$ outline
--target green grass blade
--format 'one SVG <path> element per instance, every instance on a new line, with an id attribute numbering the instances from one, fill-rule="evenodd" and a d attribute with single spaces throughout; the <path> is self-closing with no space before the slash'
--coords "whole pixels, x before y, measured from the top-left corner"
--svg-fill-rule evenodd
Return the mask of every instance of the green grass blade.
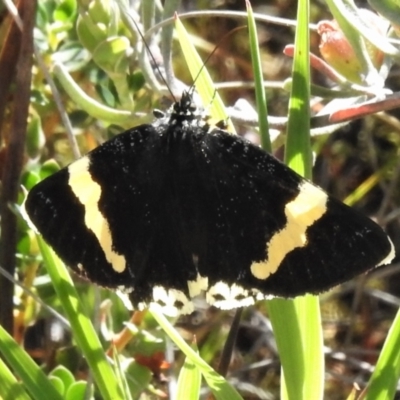
<path id="1" fill-rule="evenodd" d="M 200 398 L 201 378 L 201 372 L 199 368 L 187 357 L 183 366 L 180 371 L 178 379 L 177 387 L 176 400 L 182 400 L 191 399 L 195 400 Z"/>
<path id="2" fill-rule="evenodd" d="M 83 309 L 79 298 L 66 267 L 58 258 L 51 248 L 47 246 L 42 238 L 38 236 L 38 243 L 48 271 L 59 299 L 62 304 L 70 324 L 75 339 L 80 349 L 85 356 L 89 365 L 94 380 L 98 387 L 101 394 L 104 399 L 115 400 L 124 398 L 123 397 L 119 387 L 119 383 L 113 369 L 107 360 L 105 354 L 95 330 L 90 320 Z"/>
<path id="3" fill-rule="evenodd" d="M 281 396 L 282 400 L 288 399 L 297 400 L 303 400 L 302 393 L 305 372 L 304 371 L 304 356 L 301 339 L 301 332 L 295 305 L 293 300 L 279 299 L 268 300 L 268 311 L 273 328 L 282 366 L 281 387 Z"/>
<path id="4" fill-rule="evenodd" d="M 312 164 L 312 158 L 310 140 L 309 134 L 310 130 L 310 73 L 309 50 L 308 13 L 309 6 L 307 0 L 303 0 L 298 2 L 298 25 L 296 30 L 295 51 L 293 62 L 292 81 L 291 93 L 289 105 L 289 114 L 286 143 L 285 162 L 294 170 L 301 175 L 307 178 L 311 178 Z"/>
<path id="5" fill-rule="evenodd" d="M 238 392 L 220 375 L 199 356 L 185 341 L 181 336 L 158 309 L 156 305 L 152 305 L 149 310 L 153 317 L 168 336 L 193 364 L 197 367 L 205 379 L 216 399 L 221 400 L 240 400 L 242 399 Z"/>
<path id="6" fill-rule="evenodd" d="M 323 399 L 325 372 L 325 362 L 323 348 L 323 340 L 321 316 L 320 309 L 319 296 L 307 295 L 298 298 L 294 300 L 296 311 L 298 316 L 302 340 L 305 365 L 304 370 L 303 399 Z"/>
<path id="7" fill-rule="evenodd" d="M 43 400 L 57 400 L 62 398 L 50 381 L 50 380 L 36 363 L 32 359 L 0 325 L 0 352 L 4 358 L 12 368 L 17 376 L 19 377 L 30 394 L 34 399 Z M 6 385 L 12 383 L 8 378 L 7 382 L 2 380 L 0 393 L 6 389 Z M 26 396 L 22 397 L 22 393 L 19 393 L 19 398 L 26 398 Z M 3 370 L 2 376 L 6 377 Z M 6 392 L 6 396 L 10 395 Z"/>
<path id="8" fill-rule="evenodd" d="M 202 100 L 203 104 L 209 111 L 212 117 L 217 122 L 223 120 L 228 120 L 228 116 L 221 98 L 215 88 L 212 80 L 205 66 L 203 61 L 198 54 L 186 30 L 178 17 L 176 17 L 175 24 L 179 42 L 181 47 L 182 53 L 185 59 L 192 77 L 195 81 L 194 84 Z"/>
<path id="9" fill-rule="evenodd" d="M 269 302 L 269 309 L 281 359 L 284 377 L 281 394 L 283 399 L 301 400 L 316 399 L 322 399 L 324 372 L 323 342 L 321 329 L 318 297 L 308 295 L 292 300 L 275 299 Z M 295 49 L 287 135 L 285 161 L 290 167 L 303 176 L 311 178 L 312 156 L 309 136 L 310 126 L 310 112 L 309 107 L 310 91 L 309 37 L 308 26 L 309 4 L 307 0 L 301 0 L 298 4 L 298 12 L 297 17 L 298 25 L 296 31 Z"/>
<path id="10" fill-rule="evenodd" d="M 249 1 L 246 1 L 248 16 L 248 20 L 249 38 L 252 61 L 252 65 L 255 84 L 256 101 L 261 142 L 261 147 L 269 153 L 272 151 L 271 143 L 269 134 L 268 115 L 266 96 L 264 86 L 264 82 L 262 70 L 256 26 L 252 9 Z"/>
<path id="11" fill-rule="evenodd" d="M 15 376 L 0 357 L 0 382 L 3 382 L 0 386 L 0 399 L 5 400 L 30 400 L 31 398 L 26 391 L 24 387 L 22 382 L 17 380 Z M 0 343 L 0 353 L 1 351 L 2 343 Z"/>
<path id="12" fill-rule="evenodd" d="M 396 390 L 400 375 L 400 310 L 399 310 L 392 324 L 373 373 L 366 391 L 366 395 L 365 400 L 383 400 L 396 398 L 395 397 Z"/>

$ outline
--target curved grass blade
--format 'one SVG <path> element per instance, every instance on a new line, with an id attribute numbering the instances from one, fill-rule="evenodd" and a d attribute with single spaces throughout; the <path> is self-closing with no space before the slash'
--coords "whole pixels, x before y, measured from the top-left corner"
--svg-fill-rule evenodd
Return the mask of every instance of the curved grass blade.
<path id="1" fill-rule="evenodd" d="M 202 374 L 216 399 L 221 400 L 240 400 L 242 399 L 238 392 L 220 375 L 200 357 L 201 356 L 192 349 L 158 309 L 156 304 L 152 304 L 149 310 L 154 318 L 169 337 L 186 356 L 199 370 Z"/>
<path id="2" fill-rule="evenodd" d="M 44 241 L 40 236 L 37 236 L 39 246 L 49 274 L 53 283 L 54 287 L 67 316 L 75 339 L 80 349 L 85 356 L 90 367 L 93 378 L 96 383 L 103 398 L 109 400 L 115 400 L 123 398 L 118 380 L 113 369 L 107 360 L 105 354 L 95 330 L 90 320 L 81 306 L 81 302 L 67 270 L 63 263 L 60 261 L 54 252 Z"/>

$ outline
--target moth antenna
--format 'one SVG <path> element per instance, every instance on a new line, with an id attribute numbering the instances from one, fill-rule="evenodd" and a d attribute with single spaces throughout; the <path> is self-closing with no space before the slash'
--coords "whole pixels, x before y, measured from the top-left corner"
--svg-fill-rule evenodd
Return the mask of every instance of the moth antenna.
<path id="1" fill-rule="evenodd" d="M 142 40 L 145 47 L 153 63 L 153 68 L 157 71 L 159 76 L 164 83 L 166 87 L 172 98 L 176 101 L 176 98 L 167 81 L 165 77 L 164 78 L 164 74 L 158 64 L 148 44 L 139 28 L 136 23 L 136 21 L 134 21 L 135 24 L 137 28 L 137 31 Z"/>
<path id="2" fill-rule="evenodd" d="M 202 66 L 196 76 L 194 80 L 194 82 L 192 86 L 195 86 L 195 84 L 197 80 L 211 58 L 221 46 L 222 43 L 228 38 L 239 30 L 247 28 L 247 26 L 241 26 L 233 29 L 224 35 L 217 43 L 214 48 L 207 56 Z M 214 93 L 213 100 L 215 96 L 215 94 Z"/>
<path id="3" fill-rule="evenodd" d="M 124 16 L 124 20 L 128 27 L 134 28 L 134 29 L 141 39 L 145 48 L 147 51 L 153 64 L 152 66 L 153 70 L 156 70 L 162 82 L 164 82 L 165 86 L 173 99 L 176 103 L 176 98 L 170 87 L 170 86 L 165 78 L 163 73 L 146 40 L 138 24 L 132 16 L 128 9 L 122 2 L 118 1 L 118 5 L 120 8 L 122 16 Z"/>
<path id="4" fill-rule="evenodd" d="M 209 111 L 213 108 L 214 101 L 218 94 L 217 90 L 211 82 L 211 86 L 214 92 L 210 97 L 210 93 L 208 90 L 205 99 L 205 103 L 199 102 L 198 96 L 193 96 L 195 91 L 196 83 L 200 77 L 212 56 L 214 55 L 219 48 L 223 42 L 225 40 L 238 30 L 246 27 L 242 26 L 234 29 L 229 32 L 222 37 L 214 47 L 212 51 L 209 53 L 196 74 L 193 80 L 193 84 L 189 88 L 189 93 L 192 94 L 194 104 L 201 105 L 204 112 L 207 117 L 206 119 L 210 119 L 212 113 Z M 225 120 L 225 123 L 219 125 L 219 127 L 223 126 L 227 129 L 228 125 Z M 234 128 L 230 125 L 228 130 L 232 130 L 234 133 Z"/>

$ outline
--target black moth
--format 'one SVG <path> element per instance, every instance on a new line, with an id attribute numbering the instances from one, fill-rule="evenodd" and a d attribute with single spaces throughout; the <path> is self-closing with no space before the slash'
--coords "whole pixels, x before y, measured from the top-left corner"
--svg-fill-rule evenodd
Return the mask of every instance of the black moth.
<path id="1" fill-rule="evenodd" d="M 223 309 L 240 307 L 269 296 L 293 297 L 307 293 L 320 293 L 375 266 L 389 263 L 394 255 L 392 243 L 382 229 L 368 218 L 327 195 L 324 191 L 303 178 L 260 148 L 241 138 L 209 125 L 193 103 L 191 93 L 185 92 L 166 114 L 157 113 L 157 119 L 151 124 L 135 127 L 106 142 L 82 158 L 39 183 L 28 194 L 25 205 L 26 211 L 34 225 L 65 263 L 94 283 L 110 288 L 127 290 L 134 306 L 143 307 L 153 301 L 163 305 L 165 313 L 173 314 L 176 309 L 186 313 L 193 311 L 192 298 L 205 290 L 207 302 Z"/>

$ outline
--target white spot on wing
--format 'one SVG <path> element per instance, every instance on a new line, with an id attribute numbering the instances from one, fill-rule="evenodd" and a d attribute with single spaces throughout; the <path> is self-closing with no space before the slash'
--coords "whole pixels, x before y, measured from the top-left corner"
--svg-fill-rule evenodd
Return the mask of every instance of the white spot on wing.
<path id="1" fill-rule="evenodd" d="M 203 277 L 199 274 L 198 273 L 196 280 L 192 281 L 188 281 L 188 288 L 190 297 L 193 298 L 197 296 L 203 291 L 207 290 L 208 286 L 208 279 L 207 277 Z"/>
<path id="2" fill-rule="evenodd" d="M 394 259 L 395 255 L 395 249 L 393 244 L 389 237 L 388 236 L 389 243 L 390 241 L 391 249 L 389 253 L 377 266 L 387 265 L 388 264 Z"/>
<path id="3" fill-rule="evenodd" d="M 175 289 L 166 289 L 161 286 L 155 286 L 153 289 L 153 299 L 152 303 L 156 303 L 160 306 L 163 313 L 169 316 L 174 317 L 180 314 L 189 314 L 194 311 L 194 306 L 192 302 L 182 291 Z"/>
<path id="4" fill-rule="evenodd" d="M 326 210 L 327 194 L 317 187 L 306 181 L 301 184 L 299 193 L 295 199 L 285 205 L 285 213 L 287 220 L 286 226 L 280 231 L 275 234 L 267 245 L 266 253 L 267 255 L 267 260 L 260 262 L 256 262 L 251 265 L 251 271 L 254 276 L 259 279 L 266 279 L 272 274 L 276 272 L 284 258 L 288 253 L 296 248 L 306 246 L 306 229 L 325 214 Z"/>
<path id="5" fill-rule="evenodd" d="M 206 300 L 209 304 L 222 309 L 230 309 L 248 306 L 254 304 L 256 300 L 260 300 L 265 297 L 260 292 L 255 289 L 245 289 L 237 284 L 229 285 L 224 282 L 218 282 L 208 289 L 206 293 Z"/>
<path id="6" fill-rule="evenodd" d="M 88 228 L 92 230 L 104 252 L 106 258 L 116 272 L 123 272 L 126 267 L 126 261 L 124 256 L 118 253 L 113 250 L 111 233 L 108 222 L 103 216 L 98 208 L 98 204 L 101 194 L 101 187 L 93 180 L 89 171 L 90 161 L 88 157 L 84 157 L 68 166 L 69 178 L 68 184 L 85 209 L 85 223 Z"/>

